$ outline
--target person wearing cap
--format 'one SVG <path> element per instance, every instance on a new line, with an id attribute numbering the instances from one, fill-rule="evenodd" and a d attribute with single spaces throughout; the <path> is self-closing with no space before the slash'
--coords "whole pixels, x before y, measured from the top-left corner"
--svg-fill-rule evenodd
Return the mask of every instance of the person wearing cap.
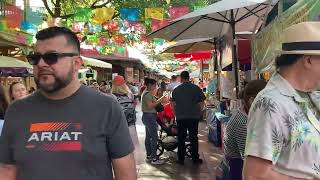
<path id="1" fill-rule="evenodd" d="M 123 113 L 124 113 L 127 120 L 128 125 L 130 134 L 135 147 L 134 155 L 135 155 L 136 164 L 141 164 L 144 158 L 143 152 L 140 146 L 135 124 L 136 122 L 136 109 L 135 111 L 136 103 L 134 97 L 131 96 L 130 93 L 129 89 L 123 76 L 118 75 L 117 77 L 116 75 L 112 82 L 113 83 L 112 90 L 112 94 L 116 100 L 120 103 Z"/>
<path id="2" fill-rule="evenodd" d="M 243 107 L 233 112 L 233 114 L 228 123 L 226 128 L 224 140 L 224 154 L 228 162 L 230 168 L 229 175 L 230 180 L 242 180 L 242 174 L 244 154 L 245 148 L 247 129 L 248 113 L 252 103 L 255 98 L 260 91 L 265 88 L 266 84 L 266 80 L 253 80 L 248 83 L 245 87 L 241 94 L 241 98 L 243 102 Z"/>
<path id="3" fill-rule="evenodd" d="M 247 139 L 245 153 L 245 162 L 243 175 L 246 180 L 265 179 L 275 180 L 296 179 L 312 179 L 320 175 L 320 94 L 316 91 L 320 86 L 320 22 L 304 22 L 292 26 L 288 28 L 283 32 L 284 40 L 282 46 L 282 50 L 276 60 L 276 65 L 277 71 L 270 80 L 264 90 L 260 92 L 254 101 L 250 109 L 247 133 Z"/>

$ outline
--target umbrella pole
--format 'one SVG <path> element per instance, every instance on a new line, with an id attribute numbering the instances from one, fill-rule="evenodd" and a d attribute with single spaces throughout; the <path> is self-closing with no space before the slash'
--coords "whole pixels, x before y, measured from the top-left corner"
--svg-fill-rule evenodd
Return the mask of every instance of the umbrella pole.
<path id="1" fill-rule="evenodd" d="M 232 9 L 231 12 L 231 19 L 230 23 L 232 32 L 233 42 L 232 55 L 233 59 L 232 66 L 234 72 L 235 80 L 236 96 L 237 100 L 239 97 L 239 84 L 238 67 L 238 60 L 237 55 L 236 38 L 235 26 L 236 24 L 234 15 L 234 11 Z"/>
<path id="2" fill-rule="evenodd" d="M 220 99 L 220 95 L 218 95 L 219 90 L 220 86 L 220 73 L 221 75 L 220 66 L 218 60 L 217 52 L 218 52 L 217 44 L 217 40 L 218 39 L 214 38 L 214 57 L 213 55 L 214 59 L 214 71 L 217 71 L 216 77 L 217 79 L 217 88 L 216 86 L 217 91 L 214 92 L 216 97 L 218 98 L 216 99 Z"/>
<path id="3" fill-rule="evenodd" d="M 219 60 L 219 72 L 218 70 L 219 78 L 218 90 L 219 96 L 219 101 L 223 100 L 222 99 L 222 88 L 221 84 L 222 78 L 221 79 L 222 65 L 223 54 L 222 45 L 222 40 L 219 40 L 219 55 L 220 53 Z"/>
<path id="4" fill-rule="evenodd" d="M 201 60 L 201 79 L 203 83 L 204 77 L 204 72 L 203 65 L 204 67 L 204 62 L 203 61 L 205 60 Z"/>

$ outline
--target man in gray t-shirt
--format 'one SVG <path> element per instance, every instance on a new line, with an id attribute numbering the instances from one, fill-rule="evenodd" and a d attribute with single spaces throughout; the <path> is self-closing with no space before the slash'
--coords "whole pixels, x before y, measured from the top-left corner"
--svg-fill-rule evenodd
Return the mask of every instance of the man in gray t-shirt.
<path id="1" fill-rule="evenodd" d="M 35 53 L 28 56 L 28 60 L 34 66 L 34 76 L 39 90 L 32 95 L 11 105 L 6 114 L 4 127 L 0 140 L 0 180 L 55 180 L 59 179 L 76 180 L 113 180 L 113 172 L 116 179 L 127 180 L 136 180 L 136 171 L 134 158 L 132 153 L 134 149 L 124 115 L 119 104 L 112 98 L 99 93 L 85 86 L 81 86 L 77 76 L 78 70 L 81 66 L 82 61 L 79 55 L 80 46 L 76 36 L 70 30 L 60 27 L 52 27 L 41 31 L 36 35 L 37 41 Z"/>

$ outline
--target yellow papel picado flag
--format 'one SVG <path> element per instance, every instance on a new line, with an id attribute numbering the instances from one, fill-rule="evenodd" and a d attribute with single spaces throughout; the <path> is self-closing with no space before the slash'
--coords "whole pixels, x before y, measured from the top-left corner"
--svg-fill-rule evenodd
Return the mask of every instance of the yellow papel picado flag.
<path id="1" fill-rule="evenodd" d="M 145 11 L 145 18 L 157 19 L 158 20 L 163 20 L 164 14 L 164 8 L 146 8 Z"/>
<path id="2" fill-rule="evenodd" d="M 101 24 L 107 21 L 111 20 L 115 12 L 115 9 L 113 8 L 99 8 L 94 10 L 94 14 L 92 18 L 93 22 L 97 24 Z"/>

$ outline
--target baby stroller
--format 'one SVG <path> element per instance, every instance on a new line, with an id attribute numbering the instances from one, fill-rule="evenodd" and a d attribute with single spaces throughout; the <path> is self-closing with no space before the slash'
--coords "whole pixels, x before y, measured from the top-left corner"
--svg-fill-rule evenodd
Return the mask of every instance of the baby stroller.
<path id="1" fill-rule="evenodd" d="M 177 134 L 178 130 L 177 125 L 175 121 L 171 124 L 167 124 L 165 121 L 166 118 L 172 118 L 172 112 L 170 116 L 170 110 L 172 111 L 170 104 L 169 104 L 167 105 L 166 105 L 163 112 L 158 113 L 158 115 L 157 122 L 160 127 L 158 143 L 157 150 L 157 156 L 159 157 L 163 154 L 165 150 L 168 151 L 173 151 L 178 147 L 178 143 Z M 191 154 L 191 145 L 187 137 L 186 144 L 186 156 L 190 158 L 192 157 Z M 168 113 L 170 117 L 168 117 Z"/>

